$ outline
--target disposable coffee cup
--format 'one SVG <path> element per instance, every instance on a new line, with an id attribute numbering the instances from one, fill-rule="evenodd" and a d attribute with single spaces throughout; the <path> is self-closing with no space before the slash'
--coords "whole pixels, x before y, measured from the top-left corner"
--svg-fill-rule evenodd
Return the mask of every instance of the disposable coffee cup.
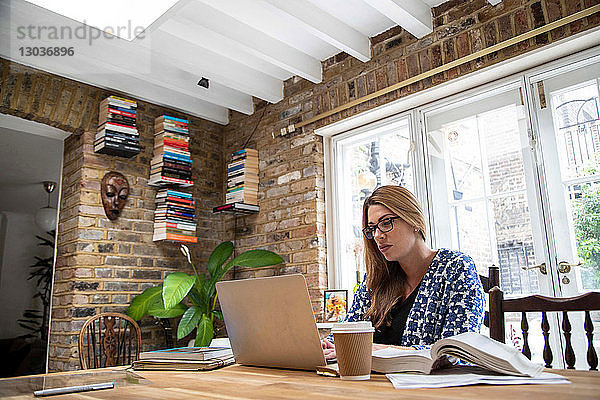
<path id="1" fill-rule="evenodd" d="M 370 379 L 372 352 L 373 335 L 374 329 L 370 321 L 354 322 L 338 323 L 334 324 L 331 331 L 333 335 L 340 376 L 342 380 L 366 380 Z"/>

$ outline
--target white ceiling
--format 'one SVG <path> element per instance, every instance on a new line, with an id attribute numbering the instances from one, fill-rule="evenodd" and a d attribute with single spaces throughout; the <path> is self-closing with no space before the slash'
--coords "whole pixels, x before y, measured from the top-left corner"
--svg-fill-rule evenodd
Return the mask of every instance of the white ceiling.
<path id="1" fill-rule="evenodd" d="M 44 190 L 42 182 L 47 180 L 60 183 L 63 153 L 63 139 L 68 135 L 61 130 L 42 124 L 12 116 L 0 114 L 0 211 L 6 211 L 30 214 L 47 205 L 48 195 Z M 56 207 L 58 200 L 58 185 L 50 198 L 52 206 Z"/>
<path id="2" fill-rule="evenodd" d="M 228 124 L 228 109 L 248 114 L 253 113 L 253 96 L 275 104 L 283 98 L 283 81 L 295 75 L 316 83 L 322 80 L 321 61 L 343 51 L 364 62 L 370 59 L 370 38 L 398 24 L 419 38 L 431 32 L 431 8 L 445 2 L 441 0 L 180 0 L 150 25 L 143 33 L 131 41 L 100 33 L 96 28 L 89 28 L 86 38 L 69 37 L 68 32 L 84 32 L 81 23 L 22 0 L 0 0 L 0 56 L 93 85 L 129 94 L 153 103 L 168 106 L 222 124 Z M 73 47 L 74 56 L 24 56 L 19 48 L 49 46 Z M 202 76 L 209 79 L 209 89 L 196 85 Z M 52 26 L 61 29 L 57 37 L 49 37 Z M 47 28 L 39 37 L 39 27 Z M 90 40 L 93 35 L 101 37 Z"/>

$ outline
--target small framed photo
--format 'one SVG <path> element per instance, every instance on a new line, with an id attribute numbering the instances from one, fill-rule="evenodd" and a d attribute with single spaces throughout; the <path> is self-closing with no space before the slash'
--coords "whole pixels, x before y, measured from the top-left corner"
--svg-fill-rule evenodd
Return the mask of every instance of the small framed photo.
<path id="1" fill-rule="evenodd" d="M 348 310 L 347 302 L 348 290 L 324 290 L 324 322 L 342 322 L 344 319 Z"/>

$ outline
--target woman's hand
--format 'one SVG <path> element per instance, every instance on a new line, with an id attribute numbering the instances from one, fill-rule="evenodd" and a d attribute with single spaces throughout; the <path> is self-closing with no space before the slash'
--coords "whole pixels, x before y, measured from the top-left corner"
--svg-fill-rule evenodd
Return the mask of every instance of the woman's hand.
<path id="1" fill-rule="evenodd" d="M 327 360 L 335 359 L 336 357 L 335 347 L 333 343 L 332 343 L 326 339 L 321 339 L 321 344 L 326 361 Z"/>

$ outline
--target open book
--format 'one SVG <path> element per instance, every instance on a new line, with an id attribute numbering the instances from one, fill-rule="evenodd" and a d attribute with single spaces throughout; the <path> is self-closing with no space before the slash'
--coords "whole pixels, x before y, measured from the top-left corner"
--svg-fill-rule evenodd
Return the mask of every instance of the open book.
<path id="1" fill-rule="evenodd" d="M 427 374 L 434 370 L 442 368 L 449 364 L 448 357 L 455 357 L 463 361 L 476 365 L 485 369 L 508 375 L 536 377 L 542 373 L 543 366 L 530 361 L 514 347 L 504 344 L 478 333 L 466 332 L 454 336 L 439 340 L 428 350 L 403 350 L 390 347 L 374 351 L 372 359 L 372 370 L 381 373 L 408 372 L 419 372 Z"/>

